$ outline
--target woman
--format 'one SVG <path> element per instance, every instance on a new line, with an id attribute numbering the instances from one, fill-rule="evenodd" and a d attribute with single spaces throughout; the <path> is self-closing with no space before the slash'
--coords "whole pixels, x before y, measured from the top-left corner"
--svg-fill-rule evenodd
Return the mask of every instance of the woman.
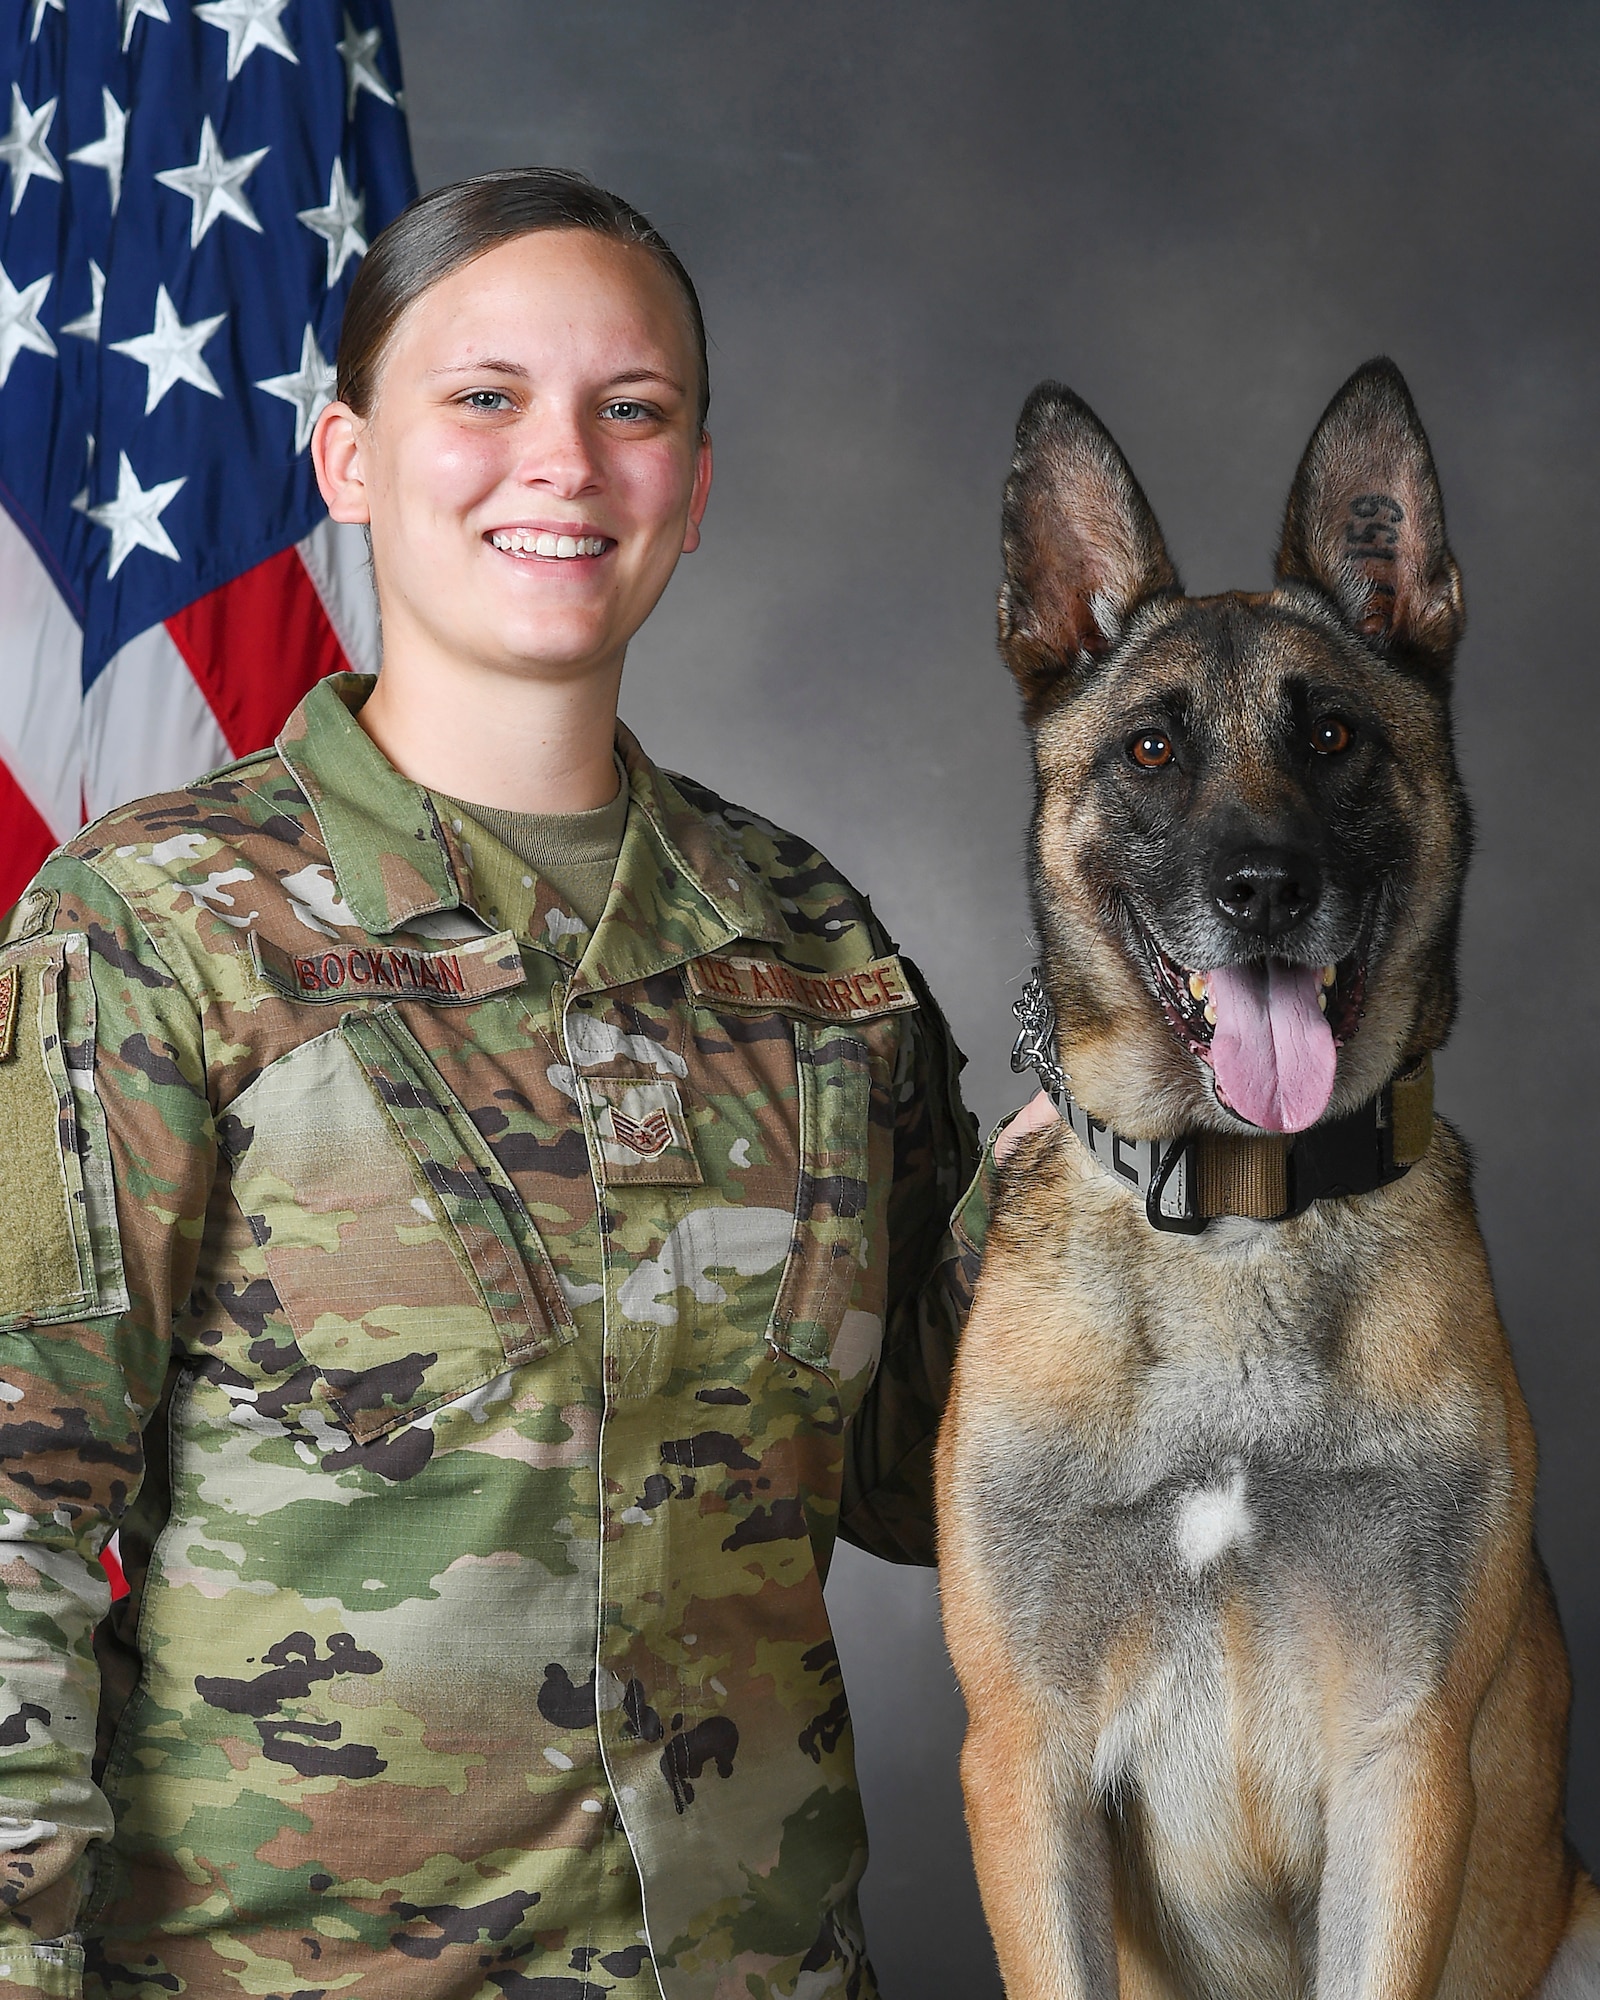
<path id="1" fill-rule="evenodd" d="M 88 1994 L 424 1996 L 871 1995 L 854 1900 L 865 1852 L 844 1696 L 821 1593 L 835 1531 L 892 1560 L 932 1560 L 928 1465 L 959 1310 L 946 1219 L 976 1156 L 944 1022 L 861 898 L 804 842 L 653 766 L 615 717 L 623 655 L 702 521 L 712 479 L 703 324 L 687 273 L 641 215 L 573 175 L 526 170 L 461 183 L 420 201 L 374 243 L 353 292 L 314 461 L 332 515 L 368 525 L 385 642 L 382 677 L 319 684 L 268 752 L 103 820 L 51 858 L 14 917 L 0 967 L 13 1035 L 0 1075 L 0 1320 L 9 1515 L 4 1954 L 20 1987 L 76 1995 L 78 1928 Z M 117 1526 L 133 1593 L 107 1620 L 96 1555 Z"/>

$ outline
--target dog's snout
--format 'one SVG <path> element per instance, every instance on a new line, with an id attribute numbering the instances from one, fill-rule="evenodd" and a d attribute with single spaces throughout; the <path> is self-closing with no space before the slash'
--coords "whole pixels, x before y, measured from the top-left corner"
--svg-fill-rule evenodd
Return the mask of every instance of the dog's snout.
<path id="1" fill-rule="evenodd" d="M 1256 847 L 1233 852 L 1220 860 L 1212 873 L 1212 892 L 1216 905 L 1228 922 L 1241 931 L 1271 941 L 1279 938 L 1305 920 L 1316 907 L 1322 892 L 1321 870 L 1315 859 L 1305 851 L 1284 847 Z"/>

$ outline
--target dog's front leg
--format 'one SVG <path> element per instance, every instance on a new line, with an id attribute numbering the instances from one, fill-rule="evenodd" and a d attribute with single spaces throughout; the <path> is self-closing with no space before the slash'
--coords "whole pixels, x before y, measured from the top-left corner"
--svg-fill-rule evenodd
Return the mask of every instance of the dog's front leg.
<path id="1" fill-rule="evenodd" d="M 1377 1742 L 1366 1731 L 1344 1747 L 1328 1801 L 1328 1847 L 1320 1902 L 1317 2000 L 1430 2000 L 1447 1957 L 1461 1895 L 1475 1804 L 1467 1761 L 1468 1726 L 1458 1718 L 1428 1714 L 1385 1728 Z"/>
<path id="2" fill-rule="evenodd" d="M 966 1737 L 960 1764 L 968 1823 L 984 1910 L 994 1938 L 1008 2000 L 1115 2000 L 1118 1991 L 1107 1830 L 1103 1813 L 1089 1786 L 1089 1754 L 1060 1703 L 1012 1679 L 1005 1691 L 992 1690 Z"/>

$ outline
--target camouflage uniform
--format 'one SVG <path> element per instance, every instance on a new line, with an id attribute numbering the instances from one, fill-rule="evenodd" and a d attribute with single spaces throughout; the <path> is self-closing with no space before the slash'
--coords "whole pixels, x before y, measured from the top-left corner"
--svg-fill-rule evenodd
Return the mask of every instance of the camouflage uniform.
<path id="1" fill-rule="evenodd" d="M 352 718 L 369 684 L 350 676 L 316 688 L 269 751 L 185 790 L 116 812 L 52 858 L 14 916 L 0 963 L 0 1431 L 6 1456 L 0 1855 L 0 1991 L 361 2000 L 635 2000 L 872 1995 L 854 1897 L 865 1854 L 847 1711 L 821 1590 L 836 1530 L 889 1559 L 931 1561 L 929 1457 L 964 1285 L 944 1225 L 974 1158 L 947 1028 L 860 898 L 804 843 L 652 766 L 623 732 L 632 806 L 611 900 L 593 937 L 509 851 L 395 773 Z M 97 1554 L 117 1526 L 133 1593 L 110 1614 Z"/>

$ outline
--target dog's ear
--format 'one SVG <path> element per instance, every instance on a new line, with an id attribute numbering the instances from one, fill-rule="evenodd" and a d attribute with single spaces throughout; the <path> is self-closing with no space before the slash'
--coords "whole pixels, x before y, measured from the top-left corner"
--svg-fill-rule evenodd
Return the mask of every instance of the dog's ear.
<path id="1" fill-rule="evenodd" d="M 1005 577 L 999 596 L 1000 650 L 1022 690 L 1026 719 L 1034 722 L 1056 691 L 1080 676 L 1111 648 L 1134 607 L 1152 595 L 1181 589 L 1150 507 L 1115 442 L 1087 406 L 1065 386 L 1046 381 L 1033 390 L 1019 418 L 1013 463 L 1004 494 L 1002 524 Z"/>
<path id="2" fill-rule="evenodd" d="M 1334 397 L 1312 436 L 1291 490 L 1277 563 L 1279 580 L 1308 582 L 1333 598 L 1353 627 L 1378 645 L 1434 673 L 1446 672 L 1465 625 L 1460 573 L 1446 541 L 1443 508 L 1431 451 L 1404 379 L 1392 361 L 1379 357 L 1357 370 Z"/>

